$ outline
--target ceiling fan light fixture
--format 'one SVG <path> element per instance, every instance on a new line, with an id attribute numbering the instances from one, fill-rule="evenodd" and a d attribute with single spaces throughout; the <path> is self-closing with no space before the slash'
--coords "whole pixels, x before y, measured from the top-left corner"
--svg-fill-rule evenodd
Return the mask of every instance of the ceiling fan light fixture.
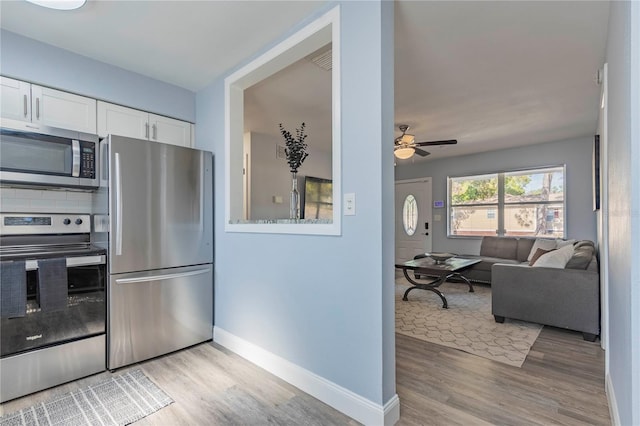
<path id="1" fill-rule="evenodd" d="M 415 139 L 415 136 L 410 134 L 403 134 L 401 138 L 401 143 L 406 144 L 410 144 L 414 143 Z"/>
<path id="2" fill-rule="evenodd" d="M 402 147 L 394 150 L 394 154 L 397 158 L 402 159 L 406 159 L 410 158 L 414 155 L 415 151 L 416 150 L 412 147 Z"/>
<path id="3" fill-rule="evenodd" d="M 61 10 L 72 10 L 77 9 L 83 6 L 86 2 L 86 0 L 26 0 L 33 4 L 52 9 Z"/>

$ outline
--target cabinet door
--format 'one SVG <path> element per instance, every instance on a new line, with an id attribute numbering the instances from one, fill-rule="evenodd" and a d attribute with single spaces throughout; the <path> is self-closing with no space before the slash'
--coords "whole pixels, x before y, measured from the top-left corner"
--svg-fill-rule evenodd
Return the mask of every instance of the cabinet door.
<path id="1" fill-rule="evenodd" d="M 4 77 L 0 77 L 0 85 L 1 89 L 0 96 L 1 102 L 0 109 L 2 118 L 6 118 L 24 121 L 31 121 L 31 96 L 30 83 L 25 82 Z"/>
<path id="2" fill-rule="evenodd" d="M 96 134 L 97 130 L 96 125 L 96 100 L 89 98 L 36 85 L 32 85 L 31 89 L 32 95 L 32 122 L 54 127 L 62 128 L 87 133 Z"/>
<path id="3" fill-rule="evenodd" d="M 191 147 L 191 123 L 178 120 L 158 115 L 150 114 L 151 131 L 151 135 L 150 139 L 154 141 L 187 147 Z"/>
<path id="4" fill-rule="evenodd" d="M 111 134 L 141 139 L 148 139 L 150 130 L 149 125 L 149 114 L 146 112 L 109 103 L 98 101 L 98 115 L 97 120 L 98 134 L 101 138 Z"/>

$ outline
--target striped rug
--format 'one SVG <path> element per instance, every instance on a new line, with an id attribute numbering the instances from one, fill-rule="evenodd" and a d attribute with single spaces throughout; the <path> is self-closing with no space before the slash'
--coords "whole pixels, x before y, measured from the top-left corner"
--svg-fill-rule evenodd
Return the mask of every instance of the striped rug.
<path id="1" fill-rule="evenodd" d="M 0 425 L 4 426 L 33 425 L 128 425 L 172 403 L 172 399 L 153 383 L 147 377 L 141 370 L 135 370 L 119 375 L 97 384 L 61 395 L 51 400 L 0 417 Z"/>

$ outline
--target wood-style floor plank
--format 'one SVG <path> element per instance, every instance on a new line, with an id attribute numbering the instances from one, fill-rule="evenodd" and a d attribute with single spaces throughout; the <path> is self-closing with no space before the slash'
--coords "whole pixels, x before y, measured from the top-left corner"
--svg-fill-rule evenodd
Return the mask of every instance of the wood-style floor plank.
<path id="1" fill-rule="evenodd" d="M 396 335 L 397 390 L 401 405 L 400 425 L 481 424 L 518 425 L 610 425 L 609 411 L 604 388 L 604 353 L 597 343 L 585 342 L 580 333 L 545 327 L 533 346 L 529 355 L 521 368 L 514 367 L 485 359 L 454 349 L 441 346 L 399 334 Z"/>
<path id="2" fill-rule="evenodd" d="M 597 343 L 584 342 L 580 333 L 544 327 L 521 369 L 402 335 L 396 335 L 397 389 L 401 406 L 401 417 L 398 424 L 403 426 L 434 425 L 611 425 L 604 388 L 604 353 Z M 113 374 L 140 367 L 147 376 L 176 401 L 135 424 L 143 426 L 180 425 L 356 425 L 355 421 L 215 343 L 207 343 L 119 370 Z M 57 395 L 104 380 L 113 373 L 106 372 L 17 399 L 0 405 L 0 414 L 8 413 L 49 399 Z"/>

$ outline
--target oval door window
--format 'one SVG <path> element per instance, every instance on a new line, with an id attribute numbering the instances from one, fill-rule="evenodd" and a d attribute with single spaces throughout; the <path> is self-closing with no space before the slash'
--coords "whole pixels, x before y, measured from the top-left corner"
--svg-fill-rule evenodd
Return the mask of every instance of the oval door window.
<path id="1" fill-rule="evenodd" d="M 403 211 L 402 215 L 403 219 L 403 226 L 405 231 L 408 236 L 412 236 L 416 231 L 418 220 L 418 208 L 416 199 L 413 195 L 409 194 L 405 199 L 403 207 Z"/>

